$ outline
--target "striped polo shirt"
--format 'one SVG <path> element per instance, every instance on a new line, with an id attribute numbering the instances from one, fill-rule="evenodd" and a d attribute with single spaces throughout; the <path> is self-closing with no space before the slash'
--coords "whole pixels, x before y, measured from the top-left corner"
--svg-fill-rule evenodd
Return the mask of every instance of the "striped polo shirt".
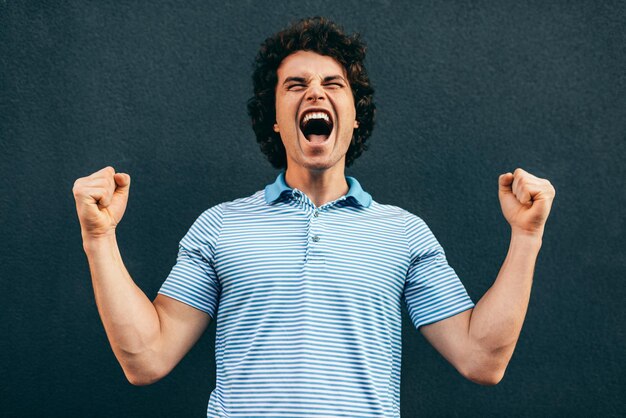
<path id="1" fill-rule="evenodd" d="M 207 417 L 400 417 L 401 307 L 404 299 L 413 324 L 418 327 L 455 315 L 474 306 L 463 285 L 447 261 L 443 249 L 422 219 L 399 207 L 376 203 L 354 177 L 345 176 L 350 189 L 346 195 L 318 207 L 301 191 L 286 184 L 284 170 L 273 183 L 249 196 L 213 206 L 200 215 L 180 242 L 177 260 L 159 292 L 205 312 L 216 320 L 216 385 L 209 398 Z"/>

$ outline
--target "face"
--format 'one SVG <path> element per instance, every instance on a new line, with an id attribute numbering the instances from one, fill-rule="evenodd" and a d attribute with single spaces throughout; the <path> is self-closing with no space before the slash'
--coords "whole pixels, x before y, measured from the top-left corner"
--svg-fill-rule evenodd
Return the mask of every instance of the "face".
<path id="1" fill-rule="evenodd" d="M 275 93 L 276 101 L 276 123 L 273 130 L 279 132 L 287 154 L 288 169 L 295 166 L 310 170 L 325 170 L 338 165 L 345 165 L 345 155 L 349 147 L 353 134 L 353 130 L 358 127 L 353 95 L 346 73 L 342 65 L 332 57 L 322 55 L 309 51 L 298 51 L 285 58 L 277 70 L 278 80 Z"/>

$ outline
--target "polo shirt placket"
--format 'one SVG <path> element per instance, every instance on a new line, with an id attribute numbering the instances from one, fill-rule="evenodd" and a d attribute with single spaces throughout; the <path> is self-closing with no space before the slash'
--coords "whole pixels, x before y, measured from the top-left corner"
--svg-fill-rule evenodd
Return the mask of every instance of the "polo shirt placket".
<path id="1" fill-rule="evenodd" d="M 318 208 L 305 193 L 295 188 L 292 193 L 293 198 L 298 202 L 303 209 L 307 218 L 306 243 L 306 247 L 304 257 L 304 271 L 316 271 L 323 272 L 325 268 L 325 238 L 327 233 L 333 233 L 327 229 L 324 221 L 325 217 L 332 216 L 333 209 L 338 209 L 335 207 L 347 200 L 345 195 L 331 202 L 324 204 Z"/>

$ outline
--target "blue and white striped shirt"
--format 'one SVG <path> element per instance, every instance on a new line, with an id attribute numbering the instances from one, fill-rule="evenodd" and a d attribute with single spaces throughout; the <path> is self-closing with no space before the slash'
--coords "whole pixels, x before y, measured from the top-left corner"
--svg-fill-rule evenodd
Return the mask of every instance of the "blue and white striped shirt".
<path id="1" fill-rule="evenodd" d="M 288 187 L 282 171 L 274 183 L 249 196 L 213 206 L 200 215 L 180 242 L 177 261 L 159 292 L 208 313 L 216 321 L 216 386 L 209 398 L 207 417 L 400 417 L 401 301 L 405 300 L 412 321 L 416 327 L 438 321 L 472 308 L 473 303 L 455 272 L 448 264 L 443 249 L 422 219 L 396 206 L 379 204 L 366 193 L 355 178 L 347 176 L 349 193 L 318 208 L 302 191 Z"/>

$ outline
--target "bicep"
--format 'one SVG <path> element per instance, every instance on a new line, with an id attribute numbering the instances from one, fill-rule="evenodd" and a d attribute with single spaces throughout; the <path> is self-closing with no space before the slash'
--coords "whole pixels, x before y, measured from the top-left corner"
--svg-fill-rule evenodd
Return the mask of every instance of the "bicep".
<path id="1" fill-rule="evenodd" d="M 466 376 L 467 364 L 468 359 L 471 358 L 472 350 L 469 337 L 469 327 L 470 319 L 474 308 L 472 308 L 442 320 L 426 325 L 424 325 L 419 328 L 421 332 L 430 344 L 463 375 Z"/>
<path id="2" fill-rule="evenodd" d="M 153 303 L 158 314 L 161 328 L 161 342 L 159 350 L 164 374 L 169 373 L 189 351 L 198 340 L 206 329 L 211 319 L 210 315 L 185 303 L 164 295 L 158 294 Z"/>

